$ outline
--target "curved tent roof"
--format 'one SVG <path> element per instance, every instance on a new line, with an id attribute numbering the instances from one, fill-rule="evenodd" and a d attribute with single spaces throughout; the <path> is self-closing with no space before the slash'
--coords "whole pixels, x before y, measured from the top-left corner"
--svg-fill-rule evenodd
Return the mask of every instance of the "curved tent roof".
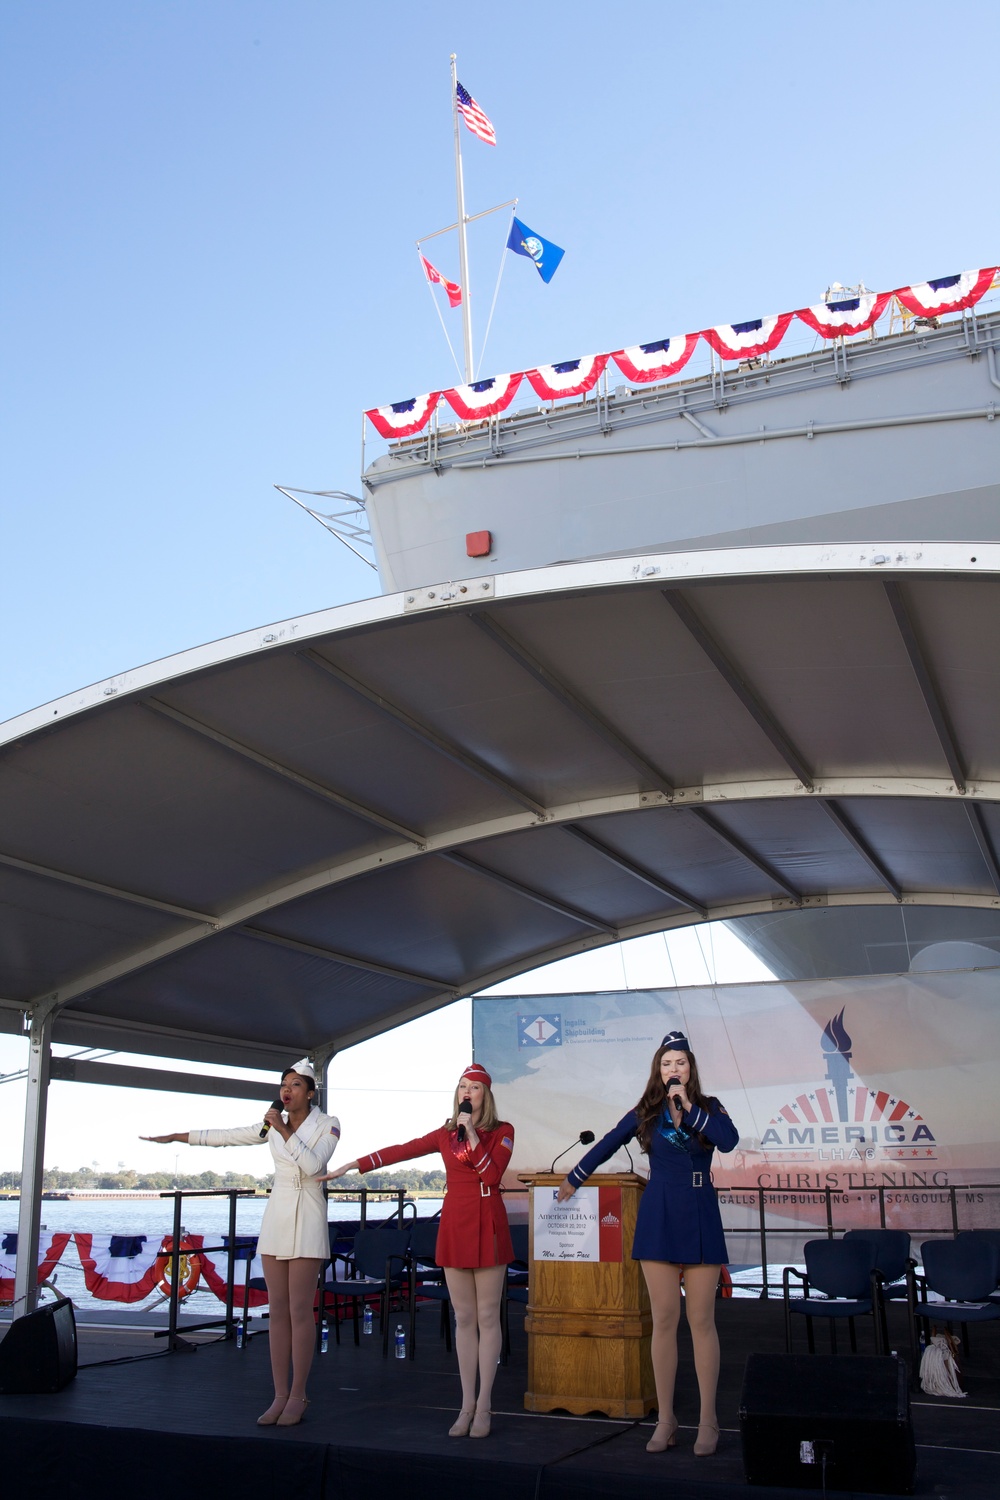
<path id="1" fill-rule="evenodd" d="M 0 1023 L 20 1030 L 22 1010 L 56 1000 L 54 1040 L 268 1067 L 313 1047 L 344 1046 L 547 960 L 662 928 L 801 905 L 895 903 L 1000 907 L 1000 697 L 995 656 L 1000 634 L 1000 546 L 905 544 L 772 547 L 608 558 L 370 599 L 253 631 L 118 676 L 9 722 L 0 729 Z"/>

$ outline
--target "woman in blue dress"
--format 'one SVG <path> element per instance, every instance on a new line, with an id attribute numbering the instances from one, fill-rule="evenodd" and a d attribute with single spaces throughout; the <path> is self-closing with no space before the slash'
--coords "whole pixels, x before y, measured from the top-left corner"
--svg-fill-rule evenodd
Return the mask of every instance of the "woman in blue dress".
<path id="1" fill-rule="evenodd" d="M 640 1261 L 649 1293 L 653 1323 L 651 1348 L 659 1418 L 646 1451 L 658 1452 L 674 1446 L 678 1423 L 673 1413 L 682 1272 L 686 1315 L 691 1332 L 700 1397 L 700 1418 L 694 1455 L 707 1457 L 716 1451 L 719 1432 L 715 1403 L 720 1361 L 714 1302 L 721 1268 L 728 1260 L 721 1216 L 710 1176 L 714 1149 L 729 1152 L 737 1145 L 738 1131 L 717 1099 L 703 1095 L 695 1059 L 685 1034 L 675 1031 L 668 1034 L 654 1056 L 646 1088 L 637 1105 L 573 1167 L 557 1191 L 560 1202 L 568 1199 L 593 1171 L 634 1136 L 650 1160 L 650 1176 L 639 1206 L 631 1256 Z"/>

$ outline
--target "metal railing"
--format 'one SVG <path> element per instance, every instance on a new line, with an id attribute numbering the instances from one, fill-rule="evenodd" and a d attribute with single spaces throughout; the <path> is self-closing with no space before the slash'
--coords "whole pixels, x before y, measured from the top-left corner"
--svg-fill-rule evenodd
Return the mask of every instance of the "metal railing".
<path id="1" fill-rule="evenodd" d="M 228 1249 L 225 1316 L 184 1325 L 186 1332 L 224 1326 L 226 1339 L 234 1339 L 236 1330 L 234 1315 L 234 1279 L 237 1243 L 236 1222 L 237 1199 L 256 1196 L 256 1189 L 248 1188 L 217 1189 L 178 1189 L 161 1191 L 159 1197 L 174 1199 L 171 1249 L 168 1253 L 170 1264 L 170 1291 L 167 1329 L 155 1332 L 153 1338 L 166 1337 L 171 1352 L 193 1352 L 198 1346 L 181 1336 L 178 1330 L 180 1299 L 180 1265 L 183 1255 L 191 1253 L 183 1250 L 182 1203 L 187 1198 L 227 1197 L 229 1201 L 229 1222 L 228 1245 L 200 1246 L 198 1251 L 215 1252 Z"/>
<path id="2" fill-rule="evenodd" d="M 761 1282 L 744 1282 L 744 1286 L 760 1287 L 761 1296 L 766 1299 L 774 1282 L 769 1276 L 769 1242 L 784 1239 L 786 1243 L 821 1237 L 833 1238 L 852 1228 L 896 1228 L 924 1238 L 956 1236 L 964 1228 L 985 1227 L 966 1222 L 973 1217 L 990 1217 L 994 1225 L 1000 1225 L 1000 1183 L 930 1185 L 926 1188 L 883 1185 L 842 1190 L 834 1188 L 772 1188 L 716 1185 L 726 1233 L 731 1239 L 740 1236 L 758 1242 Z M 814 1205 L 818 1212 L 797 1223 L 777 1225 L 769 1221 L 769 1214 L 786 1209 Z M 919 1207 L 926 1203 L 935 1205 L 944 1210 L 937 1223 L 926 1224 L 906 1219 L 902 1210 Z M 726 1223 L 726 1208 L 736 1206 L 735 1199 L 742 1200 L 742 1207 L 753 1207 L 756 1225 Z M 986 1195 L 995 1195 L 992 1215 L 976 1215 L 969 1210 L 990 1205 Z M 844 1209 L 853 1210 L 848 1223 Z"/>

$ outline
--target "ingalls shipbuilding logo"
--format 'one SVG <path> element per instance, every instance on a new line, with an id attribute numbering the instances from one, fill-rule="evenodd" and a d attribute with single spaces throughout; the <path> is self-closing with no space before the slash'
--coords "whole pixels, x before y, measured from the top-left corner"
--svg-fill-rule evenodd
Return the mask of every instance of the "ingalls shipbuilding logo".
<path id="1" fill-rule="evenodd" d="M 528 1047 L 562 1046 L 562 1016 L 558 1014 L 518 1016 L 519 1047 Z"/>
<path id="2" fill-rule="evenodd" d="M 825 1081 L 780 1108 L 760 1140 L 763 1152 L 788 1160 L 811 1158 L 834 1161 L 857 1161 L 882 1156 L 894 1160 L 930 1161 L 938 1158 L 935 1138 L 921 1115 L 907 1101 L 862 1083 L 852 1069 L 852 1038 L 844 1026 L 844 1008 L 826 1024 L 820 1042 L 826 1065 Z"/>

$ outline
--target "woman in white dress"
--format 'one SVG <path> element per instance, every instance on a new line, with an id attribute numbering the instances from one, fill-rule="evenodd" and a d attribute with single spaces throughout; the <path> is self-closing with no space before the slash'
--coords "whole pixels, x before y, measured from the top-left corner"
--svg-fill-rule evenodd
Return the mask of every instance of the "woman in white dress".
<path id="1" fill-rule="evenodd" d="M 340 1134 L 339 1120 L 320 1111 L 314 1102 L 317 1084 L 312 1064 L 304 1058 L 282 1073 L 280 1092 L 281 1111 L 272 1106 L 263 1117 L 274 1165 L 273 1187 L 263 1215 L 257 1249 L 263 1262 L 269 1305 L 269 1339 L 274 1401 L 258 1419 L 258 1425 L 297 1425 L 307 1406 L 306 1383 L 314 1352 L 315 1334 L 314 1302 L 320 1270 L 329 1257 L 326 1199 L 318 1178 L 335 1150 Z M 259 1145 L 261 1126 L 259 1122 L 244 1127 L 181 1131 L 143 1139 L 164 1143 L 178 1142 L 202 1146 Z"/>

